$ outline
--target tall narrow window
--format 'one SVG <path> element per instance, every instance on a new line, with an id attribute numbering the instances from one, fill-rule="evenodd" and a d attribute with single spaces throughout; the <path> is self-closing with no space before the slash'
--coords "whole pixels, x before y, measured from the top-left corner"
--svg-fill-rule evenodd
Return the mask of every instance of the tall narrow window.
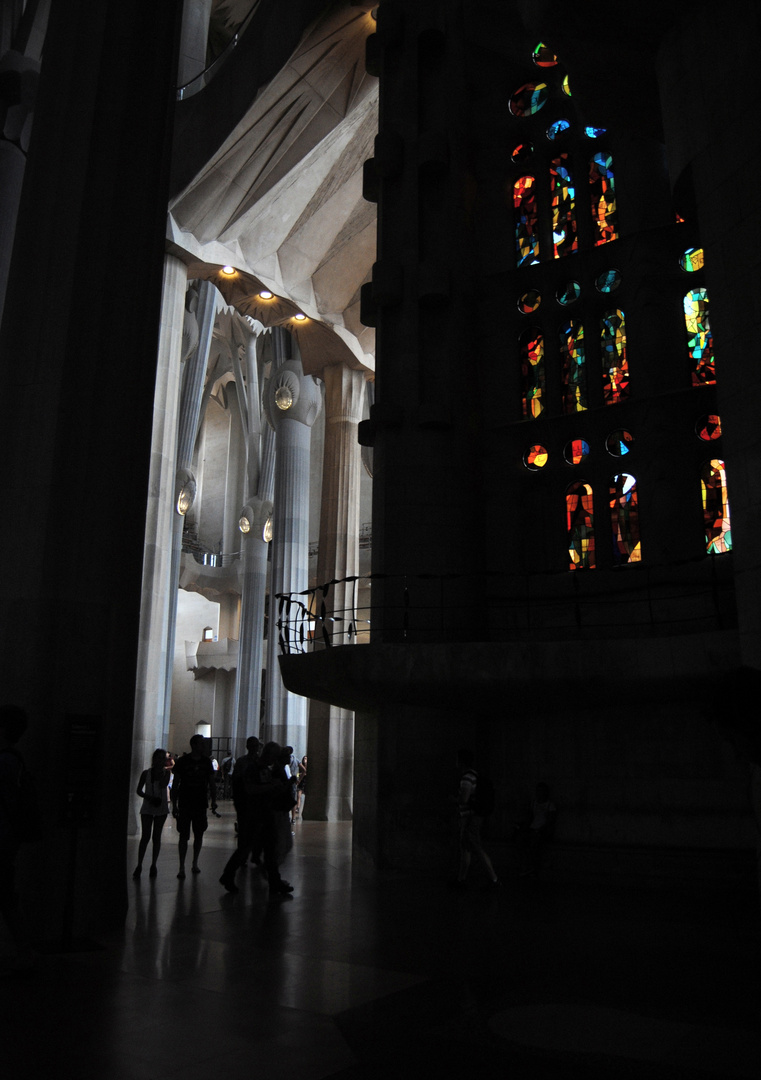
<path id="1" fill-rule="evenodd" d="M 568 167 L 568 153 L 562 153 L 552 161 L 550 169 L 550 182 L 552 211 L 553 253 L 555 258 L 578 250 L 578 242 L 576 232 L 575 205 L 575 190 Z"/>
<path id="2" fill-rule="evenodd" d="M 706 548 L 708 555 L 728 552 L 732 550 L 730 511 L 728 498 L 725 465 L 721 459 L 713 459 L 704 465 L 701 474 L 702 495 Z"/>
<path id="3" fill-rule="evenodd" d="M 567 414 L 584 411 L 588 408 L 584 336 L 583 324 L 577 319 L 571 319 L 561 325 L 559 332 L 562 369 L 562 390 L 563 412 Z"/>
<path id="4" fill-rule="evenodd" d="M 521 371 L 522 381 L 522 411 L 524 419 L 534 419 L 540 416 L 544 407 L 545 380 L 543 335 L 537 328 L 531 327 L 520 336 Z"/>
<path id="5" fill-rule="evenodd" d="M 615 181 L 611 156 L 604 151 L 594 155 L 590 162 L 589 181 L 595 247 L 618 238 L 617 210 L 615 192 Z"/>
<path id="6" fill-rule="evenodd" d="M 593 494 L 591 486 L 582 482 L 573 483 L 566 491 L 566 500 L 567 542 L 570 559 L 569 569 L 595 569 L 595 549 L 593 507 Z"/>
<path id="7" fill-rule="evenodd" d="M 693 387 L 716 384 L 715 363 L 709 313 L 709 300 L 706 288 L 697 288 L 686 293 L 684 300 L 685 323 L 688 336 L 688 348 L 692 369 L 692 383 Z"/>
<path id="8" fill-rule="evenodd" d="M 637 484 L 634 477 L 624 473 L 611 477 L 609 490 L 614 562 L 619 565 L 641 561 L 641 549 L 638 518 Z"/>
<path id="9" fill-rule="evenodd" d="M 629 379 L 625 322 L 624 314 L 621 310 L 615 309 L 604 314 L 601 320 L 601 349 L 603 372 L 605 404 L 615 404 L 629 398 Z"/>
<path id="10" fill-rule="evenodd" d="M 515 229 L 517 266 L 529 265 L 538 261 L 539 249 L 538 218 L 535 177 L 525 175 L 515 182 L 513 192 L 515 215 Z"/>

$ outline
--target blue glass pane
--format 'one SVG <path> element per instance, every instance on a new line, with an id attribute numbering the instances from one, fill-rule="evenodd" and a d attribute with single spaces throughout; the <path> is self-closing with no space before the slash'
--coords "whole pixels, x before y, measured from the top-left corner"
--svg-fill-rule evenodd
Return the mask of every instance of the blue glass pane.
<path id="1" fill-rule="evenodd" d="M 600 137 L 606 133 L 607 129 L 590 126 L 586 126 L 584 129 L 584 133 L 588 138 L 593 139 Z"/>
<path id="2" fill-rule="evenodd" d="M 559 119 L 550 126 L 547 132 L 547 136 L 550 140 L 554 140 L 562 133 L 570 128 L 570 122 L 565 119 Z"/>
<path id="3" fill-rule="evenodd" d="M 622 278 L 621 272 L 616 269 L 609 269 L 600 274 L 597 278 L 595 284 L 598 291 L 602 293 L 611 293 L 618 289 L 621 284 Z"/>
<path id="4" fill-rule="evenodd" d="M 578 282 L 570 280 L 567 284 L 559 289 L 556 295 L 557 300 L 562 306 L 567 306 L 575 302 L 579 297 L 581 293 L 581 288 Z"/>

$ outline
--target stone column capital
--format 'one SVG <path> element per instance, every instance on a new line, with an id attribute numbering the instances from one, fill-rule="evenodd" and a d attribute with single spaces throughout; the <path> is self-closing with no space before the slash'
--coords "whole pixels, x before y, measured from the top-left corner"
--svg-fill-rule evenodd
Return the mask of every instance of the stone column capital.
<path id="1" fill-rule="evenodd" d="M 267 375 L 264 381 L 262 400 L 264 409 L 271 427 L 276 431 L 285 420 L 295 421 L 311 428 L 320 412 L 322 399 L 319 387 L 313 376 L 304 375 L 301 361 L 293 359 L 287 361 Z"/>

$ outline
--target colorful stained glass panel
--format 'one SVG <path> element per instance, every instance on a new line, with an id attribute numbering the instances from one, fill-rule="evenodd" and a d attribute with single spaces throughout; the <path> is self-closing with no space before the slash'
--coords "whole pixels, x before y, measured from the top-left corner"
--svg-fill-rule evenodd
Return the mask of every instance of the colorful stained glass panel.
<path id="1" fill-rule="evenodd" d="M 570 129 L 570 122 L 565 119 L 559 119 L 550 126 L 547 131 L 547 136 L 551 141 L 557 139 L 562 133 Z"/>
<path id="2" fill-rule="evenodd" d="M 548 85 L 544 83 L 528 83 L 520 87 L 512 96 L 509 103 L 510 112 L 517 117 L 526 117 L 536 115 L 546 103 L 549 93 Z"/>
<path id="3" fill-rule="evenodd" d="M 582 439 L 574 439 L 565 444 L 564 451 L 564 457 L 567 463 L 574 466 L 583 463 L 589 455 L 590 449 L 589 443 Z"/>
<path id="4" fill-rule="evenodd" d="M 534 444 L 528 449 L 524 455 L 523 460 L 525 467 L 530 471 L 538 471 L 546 466 L 548 459 L 548 453 L 545 447 L 538 444 Z"/>
<path id="5" fill-rule="evenodd" d="M 688 248 L 680 257 L 679 262 L 681 269 L 687 272 L 695 272 L 704 268 L 704 250 L 701 248 Z"/>
<path id="6" fill-rule="evenodd" d="M 523 176 L 514 184 L 513 193 L 515 215 L 516 258 L 518 267 L 538 262 L 539 250 L 538 216 L 535 178 L 531 176 Z"/>
<path id="7" fill-rule="evenodd" d="M 571 280 L 559 289 L 556 294 L 556 298 L 559 304 L 563 306 L 568 306 L 577 301 L 581 294 L 581 287 L 578 282 Z"/>
<path id="8" fill-rule="evenodd" d="M 591 205 L 596 246 L 618 239 L 617 209 L 615 193 L 615 180 L 611 155 L 605 152 L 594 155 L 590 163 L 589 177 Z"/>
<path id="9" fill-rule="evenodd" d="M 638 507 L 637 484 L 635 478 L 629 474 L 622 473 L 612 477 L 609 487 L 610 514 L 612 533 L 614 563 L 619 565 L 641 561 L 641 547 L 638 517 Z"/>
<path id="10" fill-rule="evenodd" d="M 605 313 L 601 320 L 601 349 L 604 389 L 603 387 L 605 405 L 616 404 L 627 399 L 629 395 L 629 379 L 625 322 L 624 313 L 618 309 Z"/>
<path id="11" fill-rule="evenodd" d="M 514 149 L 511 154 L 511 160 L 516 164 L 521 164 L 529 158 L 533 152 L 533 145 L 530 143 L 519 143 Z"/>
<path id="12" fill-rule="evenodd" d="M 688 291 L 684 298 L 684 307 L 685 323 L 688 336 L 688 350 L 692 367 L 692 383 L 693 387 L 716 384 L 715 362 L 710 324 L 708 295 L 705 287 Z"/>
<path id="13" fill-rule="evenodd" d="M 575 190 L 568 166 L 568 155 L 564 152 L 552 161 L 550 169 L 550 180 L 552 215 L 553 253 L 555 258 L 578 251 L 578 241 L 576 233 L 575 200 Z"/>
<path id="14" fill-rule="evenodd" d="M 585 483 L 579 482 L 568 487 L 566 494 L 566 519 L 567 539 L 571 570 L 595 568 L 595 547 L 593 494 L 591 486 Z"/>
<path id="15" fill-rule="evenodd" d="M 622 280 L 622 275 L 620 271 L 616 269 L 609 269 L 600 274 L 596 279 L 595 286 L 600 293 L 609 294 L 615 291 L 620 287 Z"/>
<path id="16" fill-rule="evenodd" d="M 702 468 L 701 480 L 706 550 L 707 554 L 721 554 L 732 550 L 730 515 L 725 466 L 724 462 L 718 459 L 713 459 Z"/>
<path id="17" fill-rule="evenodd" d="M 518 302 L 519 311 L 523 314 L 530 314 L 537 310 L 541 303 L 541 295 L 538 290 L 534 289 L 528 291 L 521 296 Z"/>
<path id="18" fill-rule="evenodd" d="M 583 325 L 579 319 L 570 319 L 561 326 L 559 331 L 561 362 L 562 394 L 563 412 L 568 415 L 588 409 L 584 335 Z"/>
<path id="19" fill-rule="evenodd" d="M 525 331 L 519 339 L 522 385 L 522 414 L 524 419 L 537 419 L 541 414 L 544 407 L 545 379 L 544 354 L 544 346 L 542 332 L 533 327 Z"/>
<path id="20" fill-rule="evenodd" d="M 619 458 L 629 454 L 634 439 L 631 433 L 624 429 L 619 429 L 609 434 L 606 440 L 605 445 L 606 449 L 610 455 Z"/>
<path id="21" fill-rule="evenodd" d="M 534 49 L 532 55 L 533 62 L 539 67 L 544 68 L 550 68 L 556 66 L 558 62 L 557 57 L 547 45 L 543 43 L 539 43 Z"/>
<path id="22" fill-rule="evenodd" d="M 698 422 L 696 426 L 696 432 L 699 438 L 703 441 L 709 442 L 719 439 L 722 433 L 720 416 L 716 414 L 709 414 L 702 417 Z"/>

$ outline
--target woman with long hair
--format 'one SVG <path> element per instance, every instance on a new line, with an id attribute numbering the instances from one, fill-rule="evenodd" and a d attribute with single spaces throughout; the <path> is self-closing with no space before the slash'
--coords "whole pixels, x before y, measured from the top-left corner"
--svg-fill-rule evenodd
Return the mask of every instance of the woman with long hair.
<path id="1" fill-rule="evenodd" d="M 149 841 L 153 841 L 152 858 L 149 874 L 152 878 L 158 874 L 156 865 L 161 845 L 161 834 L 168 815 L 168 789 L 171 771 L 167 766 L 168 760 L 167 750 L 158 747 L 152 755 L 151 767 L 141 774 L 136 792 L 143 800 L 140 815 L 142 830 L 138 851 L 138 863 L 133 875 L 134 880 L 139 878 L 142 872 L 142 865 Z"/>

